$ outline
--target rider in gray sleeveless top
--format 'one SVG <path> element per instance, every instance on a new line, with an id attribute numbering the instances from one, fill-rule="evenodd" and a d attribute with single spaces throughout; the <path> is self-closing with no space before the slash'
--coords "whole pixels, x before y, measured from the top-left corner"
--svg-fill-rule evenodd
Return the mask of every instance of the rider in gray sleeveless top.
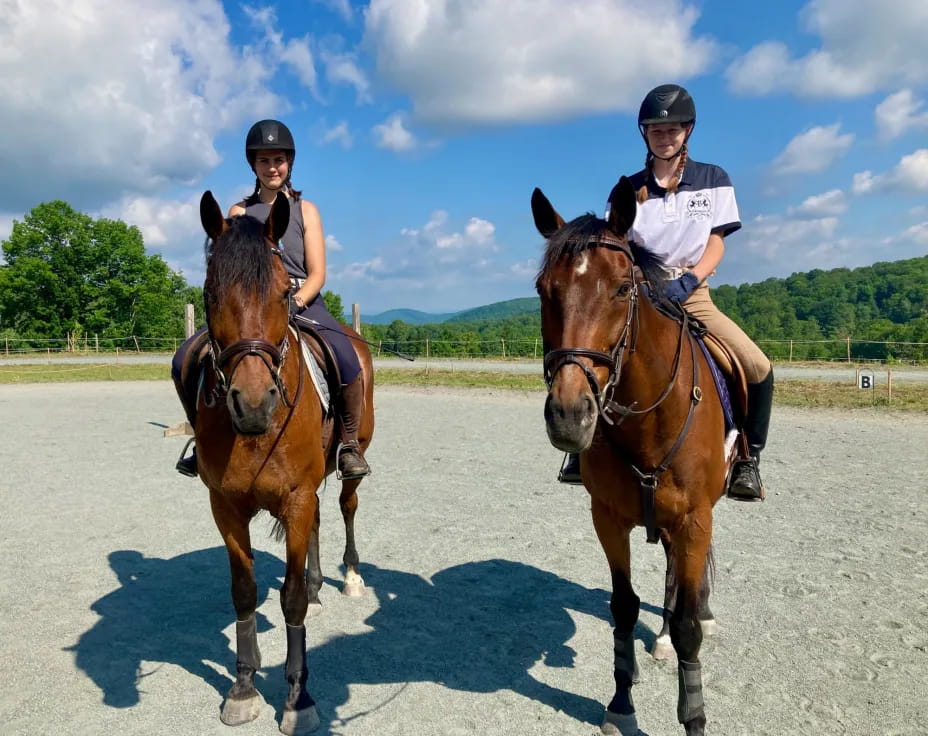
<path id="1" fill-rule="evenodd" d="M 320 293 L 324 277 L 324 243 L 315 207 L 307 202 L 308 211 L 315 219 L 310 239 L 306 237 L 303 202 L 290 183 L 295 147 L 291 133 L 286 126 L 276 120 L 262 120 L 251 127 L 246 139 L 246 157 L 256 176 L 256 188 L 252 195 L 231 209 L 230 216 L 250 215 L 264 223 L 270 211 L 270 204 L 262 202 L 262 193 L 271 198 L 283 190 L 291 201 L 289 225 L 281 240 L 282 260 L 291 278 L 293 293 L 291 301 L 297 315 L 311 322 L 335 353 L 342 382 L 342 391 L 338 407 L 341 431 L 338 465 L 342 478 L 359 478 L 371 473 L 356 438 L 363 409 L 364 391 L 359 360 L 352 344 L 340 325 L 327 310 Z M 184 357 L 201 330 L 178 350 L 172 363 L 172 376 L 191 425 L 195 426 L 196 397 L 186 397 L 180 378 Z M 178 471 L 189 476 L 197 476 L 196 451 L 190 456 L 181 458 L 177 464 Z M 315 274 L 307 262 L 307 248 L 319 248 L 308 252 L 320 267 Z"/>

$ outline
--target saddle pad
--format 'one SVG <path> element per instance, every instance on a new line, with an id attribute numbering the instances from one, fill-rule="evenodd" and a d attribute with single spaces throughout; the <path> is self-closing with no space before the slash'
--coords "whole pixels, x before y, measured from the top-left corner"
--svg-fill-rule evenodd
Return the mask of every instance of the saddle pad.
<path id="1" fill-rule="evenodd" d="M 309 374 L 321 403 L 324 415 L 328 413 L 331 400 L 328 383 L 327 382 L 322 368 L 301 336 L 297 336 Z M 294 327 L 290 327 L 292 332 Z"/>
<path id="2" fill-rule="evenodd" d="M 705 357 L 709 366 L 722 406 L 725 422 L 725 429 L 726 433 L 735 428 L 735 423 L 730 395 L 727 384 L 717 364 L 702 338 L 696 338 Z"/>
<path id="3" fill-rule="evenodd" d="M 733 405 L 737 402 L 739 416 L 745 416 L 747 412 L 747 381 L 742 367 L 736 357 L 720 340 L 708 332 L 701 341 L 713 357 L 718 368 L 727 376 L 731 378 L 734 390 Z"/>

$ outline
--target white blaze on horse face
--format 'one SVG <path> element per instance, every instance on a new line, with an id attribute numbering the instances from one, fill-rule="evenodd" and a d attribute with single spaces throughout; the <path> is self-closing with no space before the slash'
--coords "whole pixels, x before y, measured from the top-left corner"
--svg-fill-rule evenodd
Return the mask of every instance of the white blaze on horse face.
<path id="1" fill-rule="evenodd" d="M 575 267 L 575 271 L 576 275 L 583 275 L 587 271 L 588 265 L 588 253 L 582 253 L 578 259 Z"/>

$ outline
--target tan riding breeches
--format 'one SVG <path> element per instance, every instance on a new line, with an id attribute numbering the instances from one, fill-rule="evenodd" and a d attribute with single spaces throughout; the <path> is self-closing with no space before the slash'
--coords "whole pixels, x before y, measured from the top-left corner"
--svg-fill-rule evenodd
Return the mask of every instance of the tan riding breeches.
<path id="1" fill-rule="evenodd" d="M 704 323 L 711 333 L 717 337 L 736 355 L 742 366 L 748 383 L 758 383 L 765 379 L 771 369 L 770 361 L 763 352 L 743 331 L 735 322 L 723 314 L 712 301 L 708 284 L 704 281 L 683 304 L 686 311 Z"/>

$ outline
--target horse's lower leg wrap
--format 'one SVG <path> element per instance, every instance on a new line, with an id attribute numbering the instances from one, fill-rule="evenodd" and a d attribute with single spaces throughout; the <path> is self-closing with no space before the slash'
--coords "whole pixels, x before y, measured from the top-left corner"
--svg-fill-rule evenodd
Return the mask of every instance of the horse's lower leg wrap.
<path id="1" fill-rule="evenodd" d="M 286 624 L 287 642 L 286 677 L 288 681 L 292 681 L 299 676 L 301 683 L 305 683 L 308 675 L 305 656 L 306 652 L 306 631 L 304 625 L 292 626 Z"/>
<path id="2" fill-rule="evenodd" d="M 247 620 L 236 620 L 237 667 L 244 666 L 256 671 L 260 668 L 261 664 L 256 632 L 256 619 L 253 614 Z"/>
<path id="3" fill-rule="evenodd" d="M 623 635 L 614 630 L 614 674 L 616 685 L 616 692 L 607 709 L 614 713 L 625 714 L 634 713 L 634 706 L 631 694 L 631 688 L 634 680 L 636 668 L 633 631 Z"/>
<path id="4" fill-rule="evenodd" d="M 678 720 L 682 725 L 695 718 L 704 715 L 704 704 L 702 692 L 701 669 L 700 663 L 695 663 L 678 660 L 678 669 L 679 698 L 678 703 Z"/>

